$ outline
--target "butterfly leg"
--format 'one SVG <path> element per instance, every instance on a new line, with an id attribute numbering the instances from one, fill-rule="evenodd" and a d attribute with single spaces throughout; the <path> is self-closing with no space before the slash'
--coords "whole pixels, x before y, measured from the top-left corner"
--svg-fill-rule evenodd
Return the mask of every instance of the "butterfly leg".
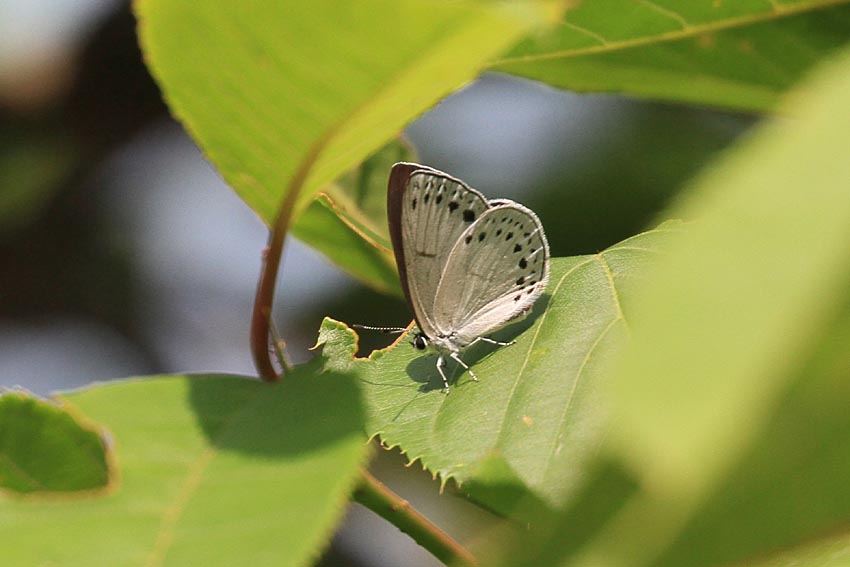
<path id="1" fill-rule="evenodd" d="M 481 341 L 500 346 L 511 346 L 517 342 L 514 340 L 507 342 L 498 341 L 487 337 L 478 337 L 469 345 L 471 346 L 480 341 Z"/>
<path id="2" fill-rule="evenodd" d="M 462 366 L 469 373 L 473 380 L 477 382 L 478 378 L 467 364 L 462 361 L 457 352 L 451 352 L 450 357 Z"/>
<path id="3" fill-rule="evenodd" d="M 442 378 L 444 385 L 446 394 L 450 391 L 449 386 L 444 370 L 445 364 L 445 359 L 441 353 L 438 357 L 436 364 L 438 370 Z"/>

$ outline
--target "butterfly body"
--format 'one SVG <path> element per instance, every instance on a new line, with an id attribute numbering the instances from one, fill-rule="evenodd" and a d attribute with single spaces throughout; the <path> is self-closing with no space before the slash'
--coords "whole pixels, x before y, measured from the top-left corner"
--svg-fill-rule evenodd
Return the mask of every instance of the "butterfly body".
<path id="1" fill-rule="evenodd" d="M 461 352 L 470 346 L 473 341 L 463 340 L 459 338 L 456 334 L 445 336 L 438 335 L 431 338 L 421 331 L 414 336 L 413 343 L 414 347 L 418 350 L 428 351 L 443 355 L 449 354 L 453 352 Z"/>
<path id="2" fill-rule="evenodd" d="M 403 290 L 420 330 L 414 339 L 414 346 L 420 350 L 432 350 L 438 353 L 437 367 L 447 388 L 448 384 L 443 369 L 446 357 L 452 358 L 474 375 L 458 354 L 479 341 L 503 344 L 485 336 L 524 317 L 544 290 L 549 276 L 549 250 L 540 222 L 532 211 L 507 199 L 488 200 L 480 193 L 454 177 L 429 167 L 410 163 L 398 163 L 393 166 L 388 187 L 388 215 L 390 232 Z"/>

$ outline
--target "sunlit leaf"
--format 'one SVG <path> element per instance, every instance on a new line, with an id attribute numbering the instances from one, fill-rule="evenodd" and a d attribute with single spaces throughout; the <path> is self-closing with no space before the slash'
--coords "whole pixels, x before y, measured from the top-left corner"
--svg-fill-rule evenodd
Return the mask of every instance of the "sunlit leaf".
<path id="1" fill-rule="evenodd" d="M 13 565 L 113 566 L 118 565 L 308 565 L 327 540 L 341 514 L 366 453 L 358 389 L 352 381 L 333 373 L 317 375 L 308 367 L 301 367 L 276 387 L 236 376 L 175 376 L 111 383 L 71 394 L 62 398 L 108 429 L 115 443 L 120 477 L 118 488 L 99 498 L 78 499 L 73 502 L 0 497 L 0 538 L 3 542 L 3 563 Z"/>
<path id="2" fill-rule="evenodd" d="M 482 66 L 555 13 L 545 2 L 436 2 L 421 0 L 360 0 L 348 2 L 321 0 L 308 3 L 270 1 L 188 3 L 176 0 L 140 0 L 136 4 L 143 50 L 173 112 L 180 119 L 236 192 L 267 222 L 271 222 L 296 171 L 303 166 L 308 172 L 301 201 L 304 207 L 319 190 L 397 136 L 402 127 L 441 98 L 473 78 Z"/>
<path id="3" fill-rule="evenodd" d="M 543 81 L 556 86 L 576 91 L 608 91 L 685 102 L 759 111 L 773 110 L 782 95 L 816 63 L 850 40 L 850 7 L 846 1 L 824 0 L 800 0 L 792 2 L 770 2 L 763 0 L 747 0 L 703 2 L 599 0 L 577 3 L 566 11 L 560 24 L 549 33 L 533 35 L 493 65 L 493 69 Z"/>

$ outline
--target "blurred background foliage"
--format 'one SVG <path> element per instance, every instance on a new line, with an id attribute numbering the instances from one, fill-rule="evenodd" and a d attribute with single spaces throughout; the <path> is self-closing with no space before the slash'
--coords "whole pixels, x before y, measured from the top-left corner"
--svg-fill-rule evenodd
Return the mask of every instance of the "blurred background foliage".
<path id="1" fill-rule="evenodd" d="M 144 374 L 206 370 L 253 374 L 247 343 L 250 308 L 266 233 L 265 225 L 222 181 L 169 114 L 142 59 L 130 6 L 117 0 L 4 2 L 0 3 L 0 355 L 0 386 L 19 385 L 41 393 L 76 387 L 94 380 Z M 683 184 L 759 120 L 753 113 L 696 108 L 610 95 L 577 95 L 492 71 L 442 102 L 409 126 L 403 134 L 420 161 L 456 175 L 490 196 L 519 199 L 540 214 L 555 257 L 596 252 L 647 227 L 675 196 Z M 277 320 L 293 354 L 303 360 L 323 316 L 372 325 L 403 325 L 412 317 L 401 300 L 382 295 L 336 269 L 319 253 L 295 242 L 286 253 Z M 392 529 L 356 510 L 325 558 L 328 564 L 372 564 L 375 547 L 388 565 L 414 558 L 424 565 L 433 559 L 395 537 Z M 435 504 L 435 489 L 427 475 L 412 475 L 398 466 L 404 457 L 384 452 L 376 465 L 390 485 L 397 482 L 422 511 L 462 532 L 488 518 L 456 500 Z M 386 337 L 366 335 L 361 340 L 361 353 L 386 343 Z M 824 48 L 843 40 L 844 29 L 834 20 Z M 517 55 L 550 47 L 525 43 L 517 48 Z M 495 68 L 511 71 L 509 59 Z M 647 56 L 638 52 L 631 63 Z"/>

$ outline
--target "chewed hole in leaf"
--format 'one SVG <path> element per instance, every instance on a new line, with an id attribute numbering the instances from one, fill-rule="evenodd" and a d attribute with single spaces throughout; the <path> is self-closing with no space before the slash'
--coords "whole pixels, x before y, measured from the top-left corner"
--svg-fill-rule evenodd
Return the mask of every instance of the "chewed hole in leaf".
<path id="1" fill-rule="evenodd" d="M 106 488 L 110 480 L 110 461 L 106 444 L 100 433 L 81 423 L 69 412 L 57 405 L 20 393 L 9 393 L 0 396 L 0 426 L 4 432 L 0 439 L 0 487 L 19 494 L 43 493 L 65 493 L 79 491 L 89 491 Z"/>

